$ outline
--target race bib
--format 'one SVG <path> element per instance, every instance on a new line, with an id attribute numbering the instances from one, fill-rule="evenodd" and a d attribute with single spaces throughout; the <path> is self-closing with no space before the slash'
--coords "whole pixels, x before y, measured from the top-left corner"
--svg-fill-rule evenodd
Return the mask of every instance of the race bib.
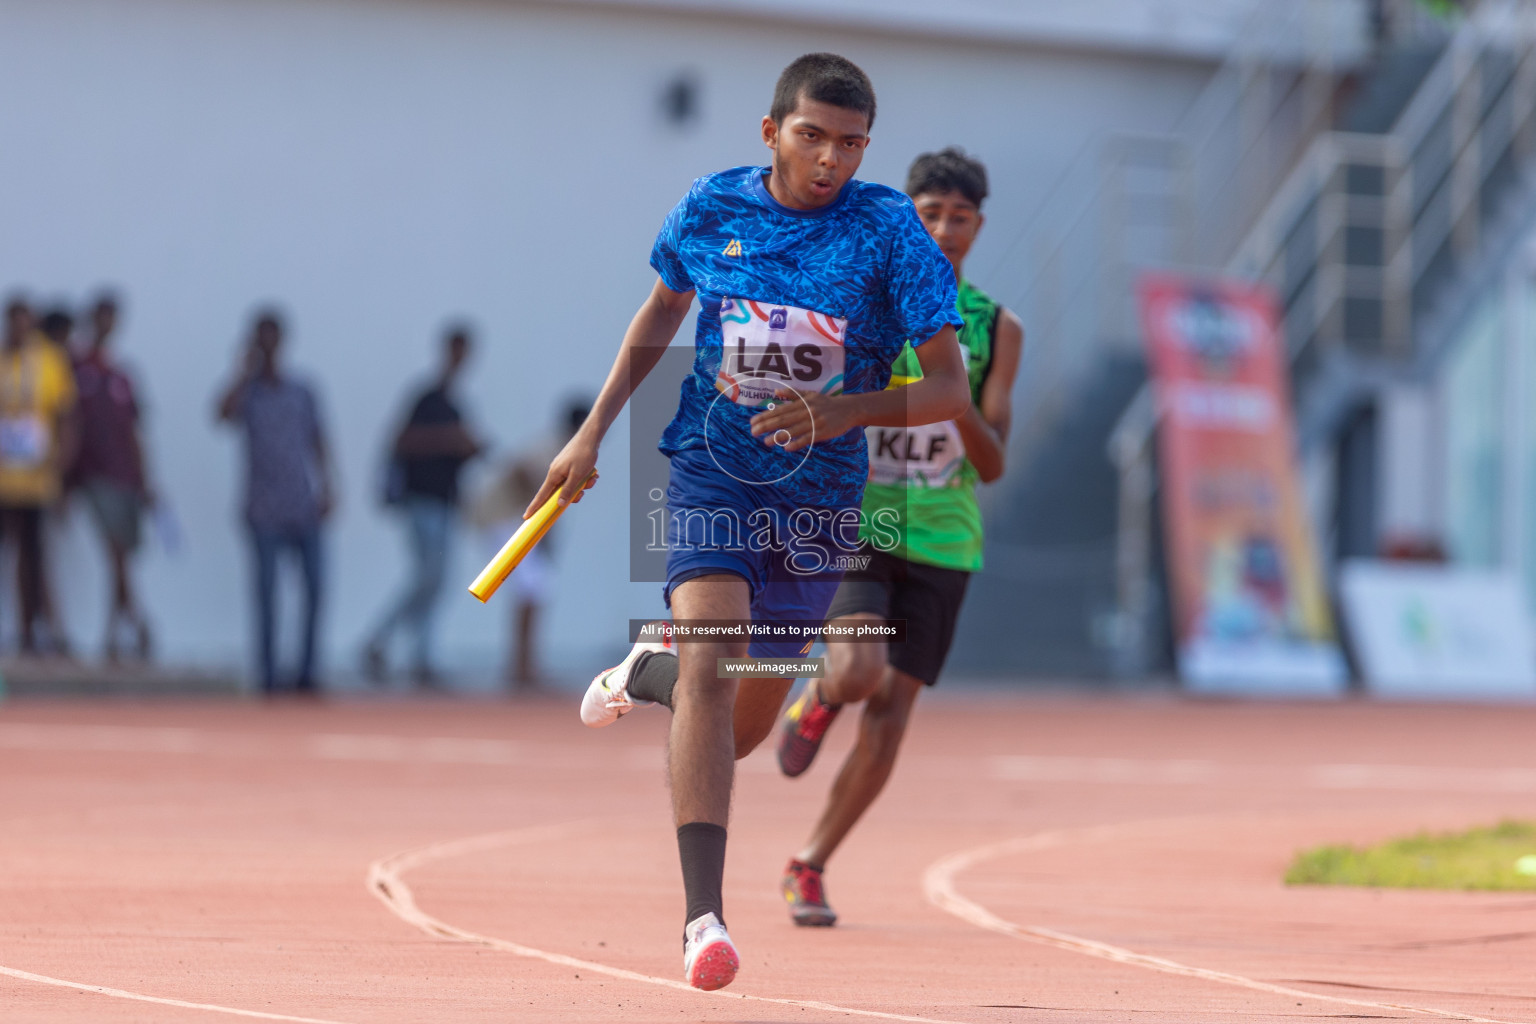
<path id="1" fill-rule="evenodd" d="M 867 427 L 866 434 L 869 452 L 869 481 L 876 483 L 894 484 L 899 483 L 917 487 L 946 487 L 961 467 L 965 453 L 959 431 L 952 420 L 913 428 L 887 427 Z"/>
<path id="2" fill-rule="evenodd" d="M 766 407 L 780 387 L 788 387 L 800 392 L 842 393 L 844 376 L 844 342 L 847 320 L 795 307 L 726 297 L 720 308 L 722 339 L 721 362 L 716 381 L 716 389 L 738 405 L 759 408 Z"/>
<path id="3" fill-rule="evenodd" d="M 49 433 L 41 418 L 29 414 L 0 418 L 0 461 L 14 466 L 29 467 L 38 466 L 46 460 L 49 450 Z"/>

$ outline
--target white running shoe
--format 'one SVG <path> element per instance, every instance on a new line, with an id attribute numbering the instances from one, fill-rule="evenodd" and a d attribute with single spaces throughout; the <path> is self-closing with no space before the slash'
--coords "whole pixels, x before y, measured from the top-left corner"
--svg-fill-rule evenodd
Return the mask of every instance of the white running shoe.
<path id="1" fill-rule="evenodd" d="M 663 640 L 659 642 L 638 642 L 618 665 L 600 673 L 593 679 L 584 695 L 580 709 L 581 720 L 587 726 L 597 728 L 607 726 L 636 707 L 645 706 L 655 702 L 630 698 L 628 688 L 635 665 L 645 653 L 653 653 L 676 657 L 677 653 L 669 625 L 664 624 Z"/>
<path id="2" fill-rule="evenodd" d="M 685 929 L 685 949 L 684 964 L 685 978 L 692 987 L 711 992 L 724 987 L 733 980 L 739 968 L 739 956 L 725 928 L 713 913 L 708 913 L 689 923 Z"/>

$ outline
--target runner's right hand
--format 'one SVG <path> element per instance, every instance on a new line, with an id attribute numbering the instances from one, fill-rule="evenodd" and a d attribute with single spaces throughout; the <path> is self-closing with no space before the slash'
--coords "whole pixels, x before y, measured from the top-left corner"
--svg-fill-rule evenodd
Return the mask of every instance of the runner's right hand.
<path id="1" fill-rule="evenodd" d="M 523 519 L 530 518 L 557 489 L 562 497 L 561 505 L 579 502 L 584 491 L 594 485 L 598 477 L 595 470 L 598 453 L 597 447 L 578 435 L 570 440 L 552 462 L 545 479 L 538 492 L 523 514 Z"/>

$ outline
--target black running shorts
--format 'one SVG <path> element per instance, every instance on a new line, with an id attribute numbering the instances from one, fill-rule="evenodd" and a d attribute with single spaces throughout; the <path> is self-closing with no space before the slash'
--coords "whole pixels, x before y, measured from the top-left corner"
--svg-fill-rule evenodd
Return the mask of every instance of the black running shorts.
<path id="1" fill-rule="evenodd" d="M 870 556 L 866 568 L 846 572 L 827 613 L 828 620 L 859 613 L 873 614 L 889 620 L 906 620 L 906 642 L 888 644 L 888 664 L 930 686 L 936 682 L 952 643 L 957 618 L 971 573 L 908 561 L 873 548 L 865 542 L 857 554 Z"/>

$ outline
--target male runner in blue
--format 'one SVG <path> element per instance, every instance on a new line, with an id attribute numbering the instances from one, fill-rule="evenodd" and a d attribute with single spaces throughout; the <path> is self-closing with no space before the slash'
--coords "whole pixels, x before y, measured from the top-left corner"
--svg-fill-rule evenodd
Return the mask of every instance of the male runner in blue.
<path id="1" fill-rule="evenodd" d="M 558 488 L 562 501 L 578 501 L 608 427 L 674 336 L 697 293 L 700 301 L 693 370 L 682 383 L 679 408 L 659 445 L 671 460 L 668 504 L 672 517 L 665 594 L 675 620 L 821 622 L 840 581 L 836 554 L 856 549 L 860 503 L 868 465 L 864 426 L 914 426 L 958 417 L 970 402 L 958 341 L 955 274 L 901 192 L 855 179 L 875 114 L 874 88 L 859 67 L 834 54 L 808 54 L 785 68 L 761 128 L 772 166 L 735 168 L 699 179 L 665 220 L 650 259 L 660 278 L 634 318 L 590 417 L 553 463 L 529 513 Z M 808 640 L 682 639 L 680 643 L 639 643 L 621 664 L 595 678 L 580 709 L 586 725 L 604 726 L 648 700 L 673 708 L 668 768 L 686 899 L 684 976 L 696 987 L 716 990 L 732 981 L 740 961 L 724 927 L 721 891 L 733 765 L 771 731 L 792 679 L 777 676 L 737 680 L 717 678 L 717 660 L 803 655 Z M 905 389 L 885 390 L 892 362 L 910 337 L 924 378 Z M 688 532 L 703 517 L 702 536 Z"/>

